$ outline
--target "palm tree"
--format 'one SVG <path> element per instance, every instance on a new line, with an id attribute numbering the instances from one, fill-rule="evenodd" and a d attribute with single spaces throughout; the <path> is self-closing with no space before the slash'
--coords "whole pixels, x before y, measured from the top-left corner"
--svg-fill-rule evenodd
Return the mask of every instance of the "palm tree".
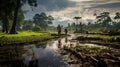
<path id="1" fill-rule="evenodd" d="M 78 20 L 82 18 L 80 17 L 73 17 L 75 18 L 72 18 L 76 20 L 76 31 L 74 32 L 77 32 L 77 29 L 78 25 L 77 24 L 80 22 Z"/>

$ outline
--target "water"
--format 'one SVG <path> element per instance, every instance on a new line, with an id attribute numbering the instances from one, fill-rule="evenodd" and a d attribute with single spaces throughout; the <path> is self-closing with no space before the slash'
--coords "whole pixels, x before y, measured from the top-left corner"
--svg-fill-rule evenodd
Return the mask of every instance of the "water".
<path id="1" fill-rule="evenodd" d="M 69 64 L 68 63 L 63 60 L 69 58 L 67 57 L 66 57 L 59 55 L 58 50 L 59 52 L 60 48 L 62 48 L 66 46 L 69 47 L 73 47 L 79 44 L 79 42 L 75 40 L 71 40 L 75 37 L 77 36 L 74 35 L 72 35 L 64 38 L 60 38 L 56 40 L 52 40 L 45 42 L 41 43 L 31 44 L 23 46 L 13 46 L 5 47 L 7 46 L 1 47 L 0 48 L 0 67 L 69 67 Z M 84 45 L 94 46 L 96 45 L 93 44 L 86 44 Z M 83 45 L 82 43 L 81 45 Z"/>
<path id="2" fill-rule="evenodd" d="M 68 37 L 62 38 L 60 38 L 56 40 L 51 40 L 42 45 L 47 45 L 45 46 L 44 47 L 40 45 L 41 46 L 36 46 L 36 44 L 32 44 L 30 45 L 24 46 L 24 49 L 26 49 L 26 51 L 23 55 L 24 59 L 25 58 L 24 62 L 27 66 L 32 65 L 30 66 L 45 67 L 69 67 L 69 63 L 68 65 L 67 62 L 66 62 L 62 59 L 67 59 L 67 57 L 62 57 L 64 56 L 59 55 L 57 51 L 61 48 L 63 48 L 65 46 L 69 46 L 70 42 L 70 40 L 75 36 L 73 35 Z"/>
<path id="3" fill-rule="evenodd" d="M 66 59 L 68 57 L 64 57 L 58 54 L 58 50 L 61 48 L 62 48 L 63 45 L 66 45 L 70 43 L 69 41 L 68 43 L 68 38 L 70 39 L 71 37 L 66 37 L 64 38 L 60 38 L 56 40 L 51 40 L 46 42 L 34 44 L 31 44 L 23 46 L 8 46 L 0 47 L 0 67 L 69 67 L 69 64 L 62 59 Z"/>
<path id="4" fill-rule="evenodd" d="M 43 67 L 69 67 L 69 65 L 65 62 L 63 61 L 64 57 L 63 57 L 58 54 L 57 53 L 58 48 L 59 50 L 58 46 L 59 44 L 57 40 L 55 42 L 54 40 L 52 41 L 47 42 L 46 47 L 44 48 L 40 46 L 38 47 L 34 46 L 36 45 L 34 44 L 28 46 L 24 46 L 25 49 L 27 49 L 25 53 L 23 55 L 25 59 L 24 62 L 27 66 L 32 65 L 32 66 Z"/>

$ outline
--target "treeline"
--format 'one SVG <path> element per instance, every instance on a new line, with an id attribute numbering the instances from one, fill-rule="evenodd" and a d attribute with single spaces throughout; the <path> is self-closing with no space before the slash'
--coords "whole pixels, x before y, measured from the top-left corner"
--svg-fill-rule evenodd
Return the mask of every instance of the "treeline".
<path id="1" fill-rule="evenodd" d="M 76 18 L 76 23 L 68 24 L 69 31 L 70 30 L 71 30 L 75 32 L 81 32 L 79 33 L 88 32 L 107 32 L 112 31 L 116 32 L 120 31 L 120 13 L 118 12 L 116 12 L 114 18 L 112 19 L 109 14 L 111 13 L 107 12 L 104 12 L 97 15 L 98 14 L 94 14 L 95 17 L 96 15 L 96 20 L 95 18 L 94 22 L 88 22 L 87 24 L 79 21 L 79 19 L 83 19 L 80 17 L 74 17 L 75 20 Z"/>
<path id="2" fill-rule="evenodd" d="M 44 12 L 43 14 L 43 12 L 39 14 L 35 14 L 33 18 L 33 20 L 25 20 L 23 24 L 22 23 L 21 28 L 22 30 L 26 30 L 39 31 L 47 31 L 45 30 L 49 29 L 50 26 L 48 25 L 53 23 L 51 22 L 55 19 L 50 15 L 47 16 Z"/>

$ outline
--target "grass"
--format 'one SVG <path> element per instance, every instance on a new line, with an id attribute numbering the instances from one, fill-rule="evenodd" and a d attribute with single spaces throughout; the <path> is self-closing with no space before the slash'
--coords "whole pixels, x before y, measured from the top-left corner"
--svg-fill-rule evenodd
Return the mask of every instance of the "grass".
<path id="1" fill-rule="evenodd" d="M 114 36 L 104 35 L 94 35 L 94 37 L 99 38 L 110 39 L 118 37 L 120 38 L 120 36 L 116 35 L 118 36 Z"/>
<path id="2" fill-rule="evenodd" d="M 120 38 L 120 36 L 118 35 L 113 36 L 105 35 L 93 34 L 95 35 L 87 36 L 89 37 L 98 38 L 105 39 L 109 39 Z"/>
<path id="3" fill-rule="evenodd" d="M 74 48 L 74 49 L 84 51 L 85 53 L 89 53 L 93 52 L 98 53 L 105 51 L 109 51 L 109 49 L 107 48 L 102 48 L 95 46 L 91 46 L 93 47 L 86 45 L 79 45 L 75 47 Z"/>
<path id="4" fill-rule="evenodd" d="M 18 34 L 10 34 L 0 33 L 0 44 L 10 44 L 23 43 L 32 42 L 36 41 L 40 41 L 53 38 L 56 36 L 51 36 L 51 34 L 49 33 L 41 32 L 43 33 L 31 32 L 23 31 L 25 32 L 18 32 Z"/>

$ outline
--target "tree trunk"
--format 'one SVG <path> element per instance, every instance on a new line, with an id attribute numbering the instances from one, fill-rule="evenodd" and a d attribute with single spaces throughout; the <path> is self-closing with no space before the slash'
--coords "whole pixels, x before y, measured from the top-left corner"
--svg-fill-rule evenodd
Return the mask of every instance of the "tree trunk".
<path id="1" fill-rule="evenodd" d="M 3 20 L 2 23 L 2 32 L 5 32 L 5 24 Z"/>
<path id="2" fill-rule="evenodd" d="M 17 33 L 16 29 L 16 25 L 18 13 L 20 5 L 20 0 L 17 0 L 17 4 L 14 12 L 14 18 L 11 30 L 10 29 L 10 34 L 16 34 Z"/>
<path id="3" fill-rule="evenodd" d="M 7 17 L 5 18 L 6 20 L 5 21 L 6 25 L 5 23 L 5 30 L 7 34 L 8 32 L 9 21 Z"/>
<path id="4" fill-rule="evenodd" d="M 2 32 L 4 32 L 8 33 L 8 30 L 9 22 L 7 17 L 4 17 L 2 23 Z"/>

